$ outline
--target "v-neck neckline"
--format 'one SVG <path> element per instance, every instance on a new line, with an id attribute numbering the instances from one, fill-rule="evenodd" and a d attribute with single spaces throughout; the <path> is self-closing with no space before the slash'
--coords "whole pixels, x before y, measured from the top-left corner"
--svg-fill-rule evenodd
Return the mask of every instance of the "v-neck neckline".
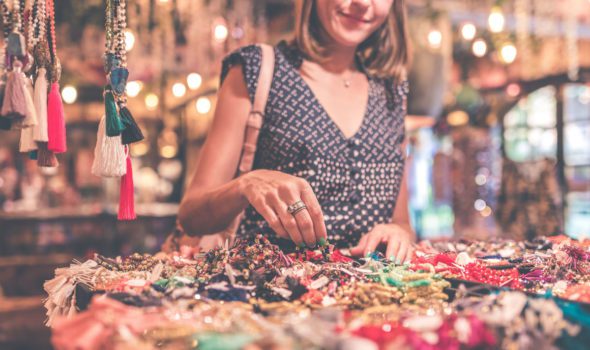
<path id="1" fill-rule="evenodd" d="M 368 86 L 367 97 L 362 119 L 361 123 L 355 132 L 349 138 L 345 135 L 341 128 L 330 115 L 311 87 L 303 77 L 300 71 L 296 67 L 289 65 L 293 71 L 298 80 L 301 82 L 304 87 L 310 94 L 315 103 L 317 103 L 321 110 L 321 114 L 328 120 L 328 123 L 332 125 L 332 127 L 336 129 L 341 138 L 345 141 L 349 141 L 358 138 L 359 134 L 363 131 L 367 122 L 368 122 L 370 105 L 372 96 L 373 82 L 370 76 L 365 73 L 365 75 L 367 78 Z"/>

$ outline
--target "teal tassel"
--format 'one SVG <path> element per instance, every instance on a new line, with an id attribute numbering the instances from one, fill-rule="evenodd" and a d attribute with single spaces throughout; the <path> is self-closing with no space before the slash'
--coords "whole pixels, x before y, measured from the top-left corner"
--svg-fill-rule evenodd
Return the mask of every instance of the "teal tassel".
<path id="1" fill-rule="evenodd" d="M 125 128 L 122 132 L 122 144 L 129 144 L 141 141 L 144 139 L 144 135 L 136 122 L 133 117 L 131 113 L 125 105 L 120 110 L 120 116 Z"/>
<path id="2" fill-rule="evenodd" d="M 37 150 L 33 150 L 35 151 L 30 151 L 28 155 L 31 160 L 37 160 L 38 157 Z"/>
<path id="3" fill-rule="evenodd" d="M 105 91 L 105 105 L 106 127 L 106 132 L 107 136 L 112 137 L 121 135 L 121 133 L 125 128 L 118 114 L 117 109 L 114 98 L 113 94 L 109 89 Z"/>

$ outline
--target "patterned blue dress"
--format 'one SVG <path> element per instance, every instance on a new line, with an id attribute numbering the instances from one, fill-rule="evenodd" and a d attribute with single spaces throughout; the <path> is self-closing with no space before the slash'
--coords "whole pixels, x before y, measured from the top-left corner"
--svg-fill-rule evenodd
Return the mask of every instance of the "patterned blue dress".
<path id="1" fill-rule="evenodd" d="M 368 75 L 369 93 L 367 108 L 360 129 L 348 139 L 326 112 L 298 71 L 302 61 L 301 53 L 282 41 L 275 48 L 275 67 L 263 124 L 258 141 L 253 168 L 276 170 L 304 178 L 310 183 L 322 207 L 330 242 L 341 248 L 356 245 L 361 236 L 369 231 L 377 224 L 391 222 L 404 170 L 404 155 L 401 148 L 404 138 L 405 99 L 408 91 L 407 81 L 397 82 Z M 241 65 L 251 101 L 254 98 L 261 61 L 261 49 L 256 45 L 241 47 L 223 60 L 221 79 L 222 83 L 231 66 Z M 248 207 L 238 229 L 237 237 L 248 237 L 261 233 L 274 240 L 276 236 L 263 219 L 252 207 Z M 359 68 L 365 72 L 359 62 Z"/>

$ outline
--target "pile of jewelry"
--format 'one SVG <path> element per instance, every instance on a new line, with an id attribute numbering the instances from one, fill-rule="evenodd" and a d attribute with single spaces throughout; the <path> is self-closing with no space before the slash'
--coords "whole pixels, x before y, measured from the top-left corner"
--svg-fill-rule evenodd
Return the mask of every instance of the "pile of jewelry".
<path id="1" fill-rule="evenodd" d="M 517 242 L 506 240 L 487 243 L 483 242 L 448 242 L 432 244 L 423 242 L 412 264 L 413 268 L 430 268 L 447 278 L 468 281 L 498 287 L 505 287 L 537 294 L 551 294 L 558 297 L 581 302 L 590 302 L 590 250 L 587 242 L 574 240 L 564 236 L 546 238 L 538 238 L 530 242 Z"/>
<path id="2" fill-rule="evenodd" d="M 554 242 L 535 259 L 531 248 L 515 249 L 509 257 L 499 257 L 482 244 L 475 248 L 464 242 L 461 251 L 437 251 L 432 245 L 419 251 L 410 264 L 397 265 L 374 254 L 364 259 L 354 260 L 328 245 L 312 251 L 299 250 L 286 254 L 261 235 L 250 241 L 238 241 L 234 245 L 217 248 L 205 253 L 163 255 L 134 254 L 125 258 L 109 258 L 101 256 L 56 271 L 56 278 L 46 283 L 48 323 L 53 329 L 53 344 L 56 349 L 109 349 L 135 347 L 143 349 L 252 349 L 281 348 L 362 349 L 407 348 L 414 349 L 527 348 L 541 341 L 574 347 L 585 343 L 590 315 L 580 305 L 567 303 L 551 298 L 534 298 L 521 292 L 483 293 L 478 289 L 452 288 L 447 278 L 458 278 L 527 290 L 524 282 L 536 275 L 540 262 L 546 263 L 539 275 L 545 284 L 560 287 L 559 282 L 551 284 L 546 274 L 583 281 L 587 260 L 585 248 L 568 240 Z M 564 297 L 587 296 L 572 279 L 552 293 Z M 79 302 L 89 290 L 94 295 L 87 307 Z M 507 243 L 494 246 L 507 247 Z"/>

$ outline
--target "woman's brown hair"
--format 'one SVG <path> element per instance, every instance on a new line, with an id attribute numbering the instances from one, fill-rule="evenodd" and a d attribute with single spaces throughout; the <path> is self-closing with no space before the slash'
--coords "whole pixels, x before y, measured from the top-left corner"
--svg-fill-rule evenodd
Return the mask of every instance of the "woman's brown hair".
<path id="1" fill-rule="evenodd" d="M 410 51 L 407 24 L 407 14 L 404 0 L 394 0 L 388 17 L 384 23 L 363 42 L 358 46 L 357 51 L 366 70 L 371 74 L 379 77 L 396 79 L 405 78 L 405 70 L 410 60 Z M 296 0 L 296 7 L 295 43 L 307 59 L 322 63 L 326 54 L 322 41 L 325 34 L 315 8 L 316 0 Z"/>

